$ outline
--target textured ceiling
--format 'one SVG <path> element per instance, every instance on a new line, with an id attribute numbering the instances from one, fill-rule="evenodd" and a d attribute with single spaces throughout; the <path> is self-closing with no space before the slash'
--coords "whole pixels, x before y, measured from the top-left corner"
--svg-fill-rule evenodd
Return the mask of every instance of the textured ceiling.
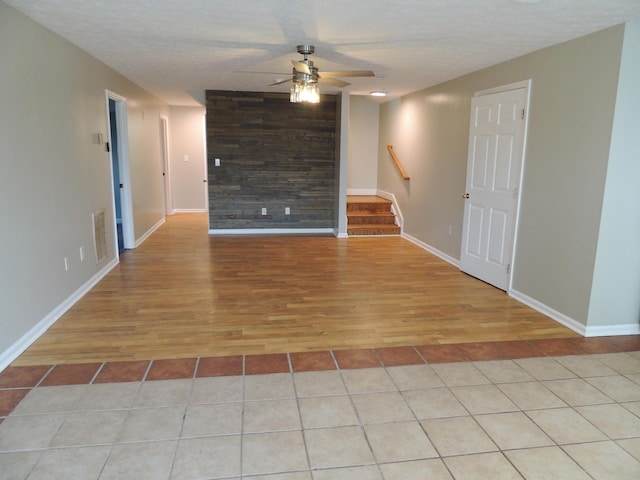
<path id="1" fill-rule="evenodd" d="M 194 105 L 194 95 L 189 94 L 207 89 L 287 92 L 290 84 L 268 87 L 274 81 L 291 77 L 291 60 L 303 59 L 295 50 L 297 44 L 308 43 L 316 46 L 316 52 L 311 58 L 320 71 L 367 69 L 375 71 L 375 78 L 351 78 L 346 91 L 360 96 L 382 88 L 391 92 L 385 99 L 394 98 L 533 51 L 615 25 L 640 19 L 640 0 L 236 0 L 3 0 L 169 103 L 175 105 Z M 335 87 L 321 85 L 324 93 L 335 93 Z"/>

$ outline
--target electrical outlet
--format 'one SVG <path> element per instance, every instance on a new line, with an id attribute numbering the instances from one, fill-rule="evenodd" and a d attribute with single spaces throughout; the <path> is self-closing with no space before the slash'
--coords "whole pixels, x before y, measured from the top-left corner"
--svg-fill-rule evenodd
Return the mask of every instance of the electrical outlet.
<path id="1" fill-rule="evenodd" d="M 220 158 L 216 158 L 215 157 L 214 162 L 215 167 L 219 167 L 221 166 L 221 162 Z"/>
<path id="2" fill-rule="evenodd" d="M 285 215 L 290 215 L 290 207 L 285 207 Z"/>
<path id="3" fill-rule="evenodd" d="M 267 208 L 264 208 L 264 206 L 261 210 L 261 214 L 263 215 L 267 215 Z"/>

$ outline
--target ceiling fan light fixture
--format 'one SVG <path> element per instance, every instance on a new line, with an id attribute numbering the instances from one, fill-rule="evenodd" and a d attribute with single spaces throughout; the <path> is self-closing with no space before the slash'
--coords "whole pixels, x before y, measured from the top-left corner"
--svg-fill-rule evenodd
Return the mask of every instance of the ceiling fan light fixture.
<path id="1" fill-rule="evenodd" d="M 320 94 L 318 86 L 314 83 L 298 82 L 294 82 L 290 92 L 290 103 L 320 103 Z"/>

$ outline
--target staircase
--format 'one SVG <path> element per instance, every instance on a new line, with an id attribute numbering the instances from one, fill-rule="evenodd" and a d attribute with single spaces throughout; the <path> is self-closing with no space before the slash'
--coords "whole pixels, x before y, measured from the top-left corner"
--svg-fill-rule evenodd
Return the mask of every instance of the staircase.
<path id="1" fill-rule="evenodd" d="M 383 198 L 375 196 L 348 195 L 347 200 L 347 221 L 348 219 L 347 231 L 348 235 L 400 235 L 400 227 L 395 224 L 395 215 L 391 209 L 392 202 Z"/>

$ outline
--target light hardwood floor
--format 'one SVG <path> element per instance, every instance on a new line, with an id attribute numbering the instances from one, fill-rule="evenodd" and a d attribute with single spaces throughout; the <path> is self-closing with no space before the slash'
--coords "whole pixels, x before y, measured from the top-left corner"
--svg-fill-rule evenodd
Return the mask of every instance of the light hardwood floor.
<path id="1" fill-rule="evenodd" d="M 122 254 L 120 264 L 15 361 L 14 365 L 55 364 L 266 353 L 299 352 L 389 346 L 576 337 L 575 333 L 509 297 L 503 292 L 473 278 L 401 237 L 353 237 L 346 239 L 316 236 L 285 236 L 209 237 L 205 214 L 175 214 L 139 248 Z"/>

